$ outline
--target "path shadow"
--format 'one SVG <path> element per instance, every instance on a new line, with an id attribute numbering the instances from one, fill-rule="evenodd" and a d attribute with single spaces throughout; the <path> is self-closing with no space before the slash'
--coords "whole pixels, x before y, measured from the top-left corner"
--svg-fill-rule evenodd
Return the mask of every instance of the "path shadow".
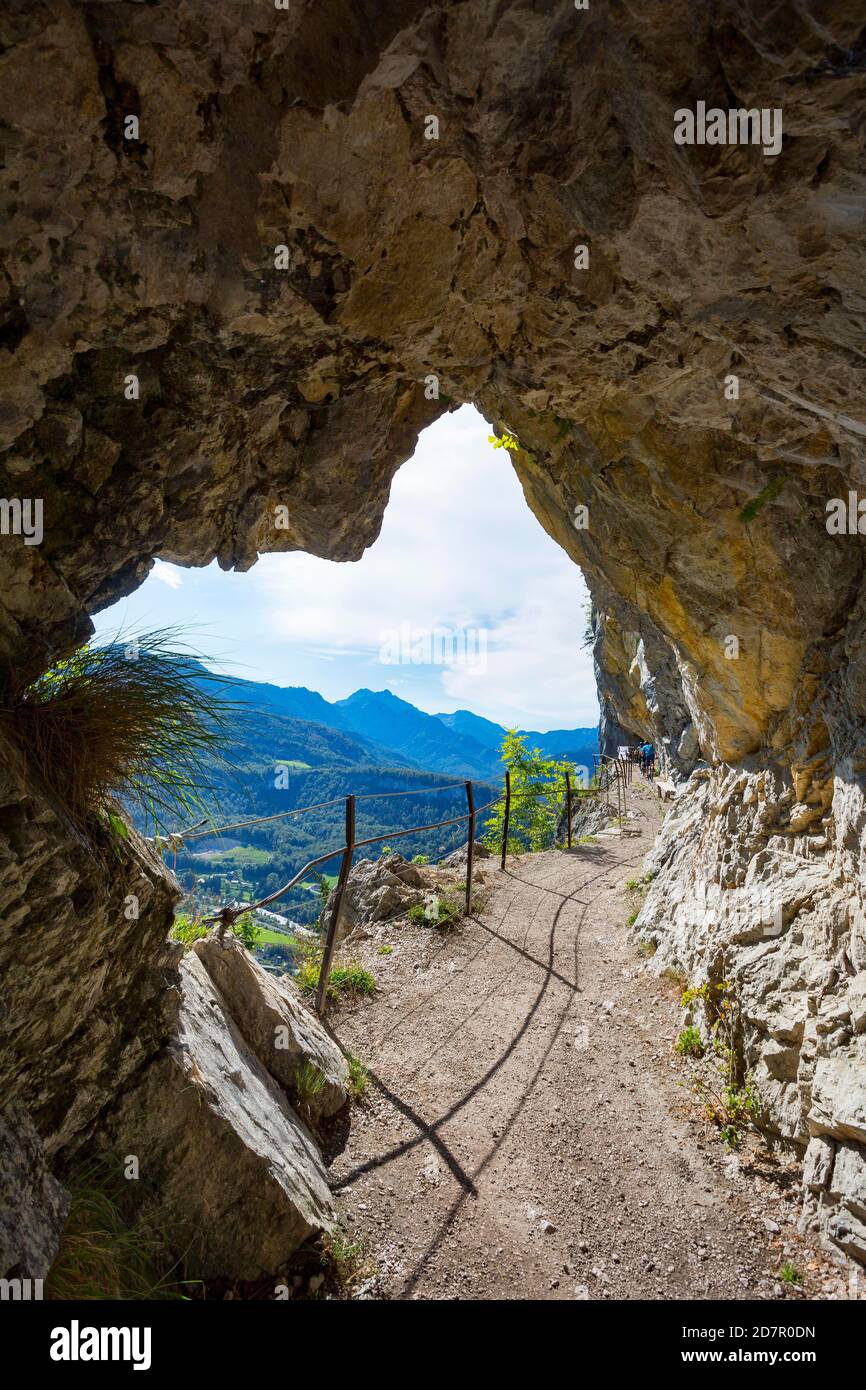
<path id="1" fill-rule="evenodd" d="M 573 894 L 559 894 L 562 900 L 554 912 L 549 928 L 547 962 L 538 961 L 545 973 L 536 995 L 510 1040 L 496 1059 L 474 1083 L 437 1120 L 427 1123 L 405 1102 L 387 1087 L 377 1075 L 370 1073 L 378 1089 L 419 1131 L 415 1136 L 381 1154 L 360 1164 L 333 1184 L 336 1191 L 346 1188 L 364 1174 L 381 1168 L 415 1148 L 426 1140 L 432 1144 L 440 1154 L 462 1189 L 406 1281 L 403 1293 L 410 1294 L 417 1284 L 429 1262 L 468 1196 L 478 1196 L 477 1180 L 490 1164 L 508 1138 L 543 1070 L 547 1060 L 561 1033 L 577 989 L 577 985 L 560 977 L 553 967 L 557 928 L 567 903 L 574 900 Z M 442 1138 L 439 1132 L 487 1088 L 492 1080 L 506 1064 L 530 1029 L 553 980 L 566 986 L 567 996 L 551 1035 L 530 1080 L 519 1093 L 506 1123 L 482 1160 L 471 1174 L 465 1172 Z M 582 909 L 575 934 L 579 935 L 588 904 L 578 904 Z M 450 1036 L 454 1036 L 465 1023 L 465 1018 Z M 542 885 L 530 883 L 536 889 Z"/>

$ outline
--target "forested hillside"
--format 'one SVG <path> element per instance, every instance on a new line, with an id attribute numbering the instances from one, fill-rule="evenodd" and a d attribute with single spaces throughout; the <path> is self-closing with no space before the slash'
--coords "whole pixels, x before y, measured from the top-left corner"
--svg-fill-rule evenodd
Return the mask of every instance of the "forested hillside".
<path id="1" fill-rule="evenodd" d="M 175 868 L 193 909 L 225 900 L 258 897 L 274 892 L 306 863 L 333 846 L 337 852 L 344 842 L 344 798 L 351 793 L 357 796 L 356 833 L 358 840 L 464 814 L 467 805 L 464 780 L 406 765 L 406 760 L 363 739 L 307 721 L 240 704 L 228 714 L 221 755 L 207 766 L 199 794 L 216 832 L 194 836 L 177 855 Z M 394 843 L 406 857 L 424 853 L 434 862 L 465 841 L 466 824 L 404 836 Z M 314 921 L 320 906 L 313 878 L 272 906 L 301 923 Z M 316 810 L 221 834 L 217 827 L 324 803 L 337 802 Z M 478 806 L 498 794 L 501 785 L 476 779 L 475 794 Z M 169 829 L 181 828 L 189 822 L 189 815 L 179 810 Z M 319 872 L 334 874 L 339 866 L 338 852 Z M 139 827 L 153 833 L 140 809 L 132 808 Z M 375 857 L 383 850 L 379 843 L 357 854 Z"/>

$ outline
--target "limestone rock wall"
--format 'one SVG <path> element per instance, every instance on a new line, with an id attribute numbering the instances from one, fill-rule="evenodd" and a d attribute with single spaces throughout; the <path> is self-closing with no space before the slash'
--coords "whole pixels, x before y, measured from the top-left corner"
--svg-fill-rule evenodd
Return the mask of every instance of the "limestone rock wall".
<path id="1" fill-rule="evenodd" d="M 845 1252 L 866 1260 L 866 1004 L 866 921 L 862 859 L 866 834 L 866 802 L 862 792 L 835 778 L 836 809 L 826 807 L 820 820 L 808 819 L 817 807 L 799 798 L 790 768 L 759 765 L 755 757 L 733 769 L 723 766 L 694 773 L 671 807 L 647 867 L 657 875 L 635 925 L 637 935 L 657 942 L 654 970 L 678 969 L 695 985 L 730 981 L 744 1068 L 755 1080 L 763 1106 L 762 1124 L 807 1155 L 805 1216 Z M 836 1172 L 834 1142 L 842 1145 Z"/>
<path id="2" fill-rule="evenodd" d="M 151 846 L 130 827 L 127 840 L 104 829 L 86 837 L 29 777 L 18 753 L 0 738 L 0 1096 L 3 1104 L 19 1102 L 27 1106 L 50 1155 L 75 1146 L 101 1111 L 163 1041 L 168 1026 L 166 980 L 171 975 L 176 951 L 166 942 L 180 890 Z"/>

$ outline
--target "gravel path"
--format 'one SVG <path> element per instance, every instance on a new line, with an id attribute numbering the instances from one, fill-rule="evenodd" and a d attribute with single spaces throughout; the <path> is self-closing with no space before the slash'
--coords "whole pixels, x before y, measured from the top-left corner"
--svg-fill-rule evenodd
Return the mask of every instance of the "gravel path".
<path id="1" fill-rule="evenodd" d="M 638 786 L 630 795 L 635 835 L 600 837 L 594 844 L 511 859 L 504 874 L 490 864 L 483 869 L 488 899 L 481 912 L 444 937 L 428 928 L 384 923 L 357 953 L 375 972 L 380 989 L 375 999 L 334 1015 L 334 1031 L 371 1071 L 370 1096 L 355 1112 L 347 1147 L 331 1167 L 346 1226 L 362 1236 L 379 1271 L 379 1295 L 396 1298 L 772 1298 L 780 1295 L 772 1233 L 797 1216 L 781 1185 L 771 1193 L 703 1131 L 682 1084 L 688 1073 L 670 1051 L 680 1020 L 675 990 L 647 972 L 624 926 L 632 906 L 624 883 L 638 875 L 662 814 L 653 793 Z"/>

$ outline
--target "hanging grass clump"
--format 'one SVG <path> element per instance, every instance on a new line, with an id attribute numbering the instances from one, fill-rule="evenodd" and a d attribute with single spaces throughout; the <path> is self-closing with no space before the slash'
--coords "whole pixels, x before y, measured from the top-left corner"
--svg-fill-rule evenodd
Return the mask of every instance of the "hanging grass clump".
<path id="1" fill-rule="evenodd" d="M 149 826 L 161 832 L 180 816 L 191 819 L 205 815 L 203 796 L 214 789 L 206 782 L 207 770 L 224 761 L 221 754 L 233 705 L 208 688 L 208 680 L 224 682 L 174 646 L 176 629 L 164 629 L 102 646 L 86 645 L 15 694 L 0 713 L 0 724 L 30 770 L 79 825 L 100 817 L 124 833 L 123 823 L 111 807 L 114 796 L 139 804 Z"/>

